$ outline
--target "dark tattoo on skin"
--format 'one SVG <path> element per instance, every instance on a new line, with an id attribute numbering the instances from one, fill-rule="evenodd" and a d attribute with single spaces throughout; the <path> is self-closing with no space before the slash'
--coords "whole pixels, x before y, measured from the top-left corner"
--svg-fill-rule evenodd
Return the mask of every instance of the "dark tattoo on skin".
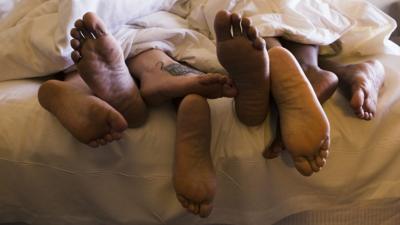
<path id="1" fill-rule="evenodd" d="M 177 63 L 170 64 L 165 66 L 161 61 L 161 69 L 171 74 L 171 75 L 178 76 L 189 74 L 193 74 L 200 75 L 204 73 L 184 65 Z"/>

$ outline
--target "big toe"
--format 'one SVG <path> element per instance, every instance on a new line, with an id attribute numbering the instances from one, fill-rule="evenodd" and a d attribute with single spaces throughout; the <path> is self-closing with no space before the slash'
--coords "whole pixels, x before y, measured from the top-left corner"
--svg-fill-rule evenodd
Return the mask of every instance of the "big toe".
<path id="1" fill-rule="evenodd" d="M 128 124 L 124 117 L 117 111 L 115 110 L 110 110 L 108 117 L 108 122 L 111 129 L 111 133 L 120 133 L 124 131 L 128 128 Z"/>
<path id="2" fill-rule="evenodd" d="M 217 13 L 214 23 L 214 27 L 216 35 L 217 41 L 223 41 L 227 40 L 232 39 L 231 26 L 231 15 L 229 12 L 225 11 L 221 11 Z"/>
<path id="3" fill-rule="evenodd" d="M 105 35 L 106 33 L 106 27 L 102 20 L 94 13 L 90 12 L 87 12 L 83 17 L 83 22 L 86 29 L 87 29 L 94 34 L 97 38 Z"/>
<path id="4" fill-rule="evenodd" d="M 365 95 L 363 90 L 361 89 L 363 88 L 358 88 L 353 91 L 351 99 L 350 104 L 354 111 L 358 116 L 362 116 L 364 113 L 363 106 L 365 98 Z"/>
<path id="5" fill-rule="evenodd" d="M 237 96 L 238 92 L 237 88 L 232 85 L 228 84 L 224 84 L 222 90 L 223 93 L 221 94 L 225 97 L 231 98 Z"/>
<path id="6" fill-rule="evenodd" d="M 304 176 L 311 176 L 314 172 L 314 170 L 310 162 L 306 158 L 302 157 L 299 157 L 294 159 L 294 164 L 297 170 Z"/>
<path id="7" fill-rule="evenodd" d="M 208 217 L 211 213 L 213 209 L 213 205 L 211 204 L 203 204 L 200 206 L 200 210 L 199 213 L 200 217 L 204 218 Z"/>

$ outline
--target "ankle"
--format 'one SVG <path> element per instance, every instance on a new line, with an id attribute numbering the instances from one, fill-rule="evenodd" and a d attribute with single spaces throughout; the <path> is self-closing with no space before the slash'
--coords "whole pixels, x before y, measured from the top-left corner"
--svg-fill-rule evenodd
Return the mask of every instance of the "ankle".
<path id="1" fill-rule="evenodd" d="M 174 63 L 178 63 L 172 59 L 162 51 L 154 49 L 152 49 L 144 52 L 130 59 L 128 59 L 127 64 L 130 72 L 139 76 L 145 73 L 152 73 L 156 71 L 154 70 L 160 70 L 163 66 L 168 65 Z"/>
<path id="2" fill-rule="evenodd" d="M 42 84 L 38 92 L 38 99 L 41 106 L 47 110 L 52 112 L 54 111 L 53 102 L 55 98 L 57 99 L 59 95 L 59 91 L 60 81 L 53 80 L 49 80 Z"/>
<path id="3" fill-rule="evenodd" d="M 320 71 L 322 69 L 317 65 L 306 63 L 299 62 L 300 67 L 302 68 L 303 72 L 307 74 L 307 73 L 312 72 Z"/>

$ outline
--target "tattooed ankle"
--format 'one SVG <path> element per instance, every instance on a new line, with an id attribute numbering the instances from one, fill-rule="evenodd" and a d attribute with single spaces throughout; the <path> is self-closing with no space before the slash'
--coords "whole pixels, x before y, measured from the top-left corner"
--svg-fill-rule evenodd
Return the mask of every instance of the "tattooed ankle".
<path id="1" fill-rule="evenodd" d="M 203 73 L 188 66 L 177 63 L 173 63 L 168 65 L 163 65 L 165 64 L 161 63 L 162 64 L 161 69 L 171 74 L 171 75 L 178 76 L 190 74 L 194 74 L 199 75 L 203 74 Z"/>

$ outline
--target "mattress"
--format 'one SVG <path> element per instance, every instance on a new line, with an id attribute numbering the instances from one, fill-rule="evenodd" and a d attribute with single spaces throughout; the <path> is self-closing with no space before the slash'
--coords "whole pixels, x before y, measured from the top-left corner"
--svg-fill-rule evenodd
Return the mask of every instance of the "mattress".
<path id="1" fill-rule="evenodd" d="M 170 104 L 152 109 L 148 123 L 139 129 L 128 130 L 121 141 L 99 149 L 94 150 L 77 142 L 58 122 L 51 114 L 41 108 L 37 100 L 37 91 L 44 79 L 32 79 L 0 82 L 0 223 L 20 221 L 33 225 L 53 225 L 138 224 L 143 225 L 232 224 L 249 225 L 272 224 L 276 222 L 300 221 L 304 218 L 310 218 L 309 213 L 316 213 L 313 218 L 322 218 L 321 214 L 339 208 L 349 209 L 356 205 L 369 205 L 400 200 L 400 153 L 399 121 L 400 109 L 400 73 L 398 69 L 399 56 L 383 55 L 377 57 L 384 63 L 387 74 L 385 85 L 379 102 L 377 118 L 368 123 L 355 118 L 345 98 L 339 91 L 323 106 L 331 122 L 332 153 L 327 166 L 319 173 L 309 178 L 301 177 L 293 166 L 287 153 L 276 159 L 267 161 L 261 157 L 264 146 L 269 144 L 275 135 L 276 113 L 272 113 L 262 126 L 249 128 L 239 123 L 233 112 L 232 99 L 220 99 L 210 101 L 212 117 L 212 154 L 217 173 L 218 188 L 213 214 L 208 219 L 200 219 L 185 212 L 176 199 L 171 181 L 172 175 L 176 113 Z M 286 217 L 301 212 L 307 212 L 304 217 Z M 391 26 L 385 26 L 383 30 L 391 30 Z M 14 73 L 5 75 L 14 78 Z"/>
<path id="2" fill-rule="evenodd" d="M 239 123 L 233 112 L 231 99 L 210 100 L 212 116 L 212 153 L 217 172 L 218 189 L 215 201 L 215 209 L 209 218 L 202 220 L 186 213 L 176 200 L 171 181 L 172 173 L 176 113 L 170 104 L 152 109 L 148 123 L 143 128 L 128 130 L 122 140 L 109 146 L 94 150 L 79 143 L 63 128 L 51 114 L 41 108 L 37 100 L 37 91 L 43 80 L 27 80 L 0 82 L 0 89 L 0 182 L 0 222 L 23 221 L 33 225 L 62 224 L 150 224 L 239 224 L 248 225 L 271 224 L 296 213 L 310 210 L 378 200 L 400 198 L 400 176 L 398 172 L 400 163 L 400 126 L 398 122 L 400 114 L 400 75 L 397 68 L 400 57 L 387 55 L 378 57 L 384 63 L 387 73 L 384 89 L 380 98 L 377 117 L 369 123 L 355 118 L 345 98 L 339 91 L 323 106 L 331 122 L 332 154 L 325 169 L 310 178 L 303 177 L 294 169 L 289 156 L 285 154 L 274 160 L 266 161 L 261 157 L 264 146 L 270 143 L 275 134 L 275 113 L 271 114 L 263 126 L 249 128 Z"/>

